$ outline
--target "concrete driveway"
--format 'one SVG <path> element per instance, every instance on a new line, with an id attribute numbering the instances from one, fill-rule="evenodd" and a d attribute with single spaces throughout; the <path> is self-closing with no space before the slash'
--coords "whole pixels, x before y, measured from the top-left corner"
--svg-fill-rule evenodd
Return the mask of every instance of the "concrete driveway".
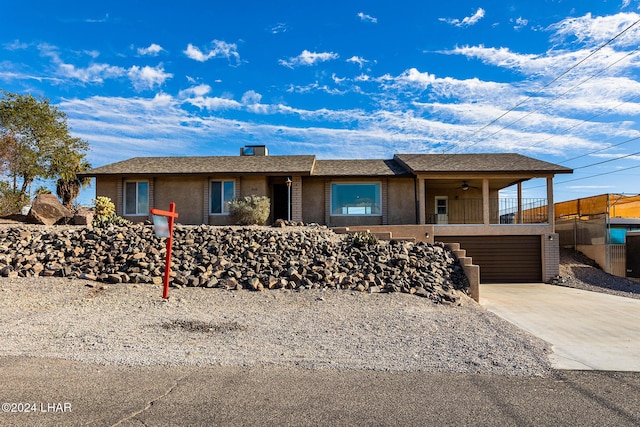
<path id="1" fill-rule="evenodd" d="M 485 308 L 517 326 L 550 343 L 553 347 L 553 353 L 550 357 L 552 365 L 558 369 L 622 371 L 640 371 L 640 300 L 558 286 L 543 284 L 482 284 L 480 288 L 480 302 Z"/>

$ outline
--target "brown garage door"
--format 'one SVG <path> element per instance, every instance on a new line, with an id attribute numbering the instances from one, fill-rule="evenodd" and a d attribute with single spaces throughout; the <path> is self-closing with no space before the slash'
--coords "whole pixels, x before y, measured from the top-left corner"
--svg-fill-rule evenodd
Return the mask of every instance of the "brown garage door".
<path id="1" fill-rule="evenodd" d="M 436 237 L 436 241 L 455 242 L 460 243 L 461 248 L 465 249 L 468 256 L 472 257 L 474 265 L 480 265 L 480 283 L 515 283 L 540 282 L 542 278 L 541 237 L 537 235 L 527 235 L 525 236 L 446 236 Z"/>

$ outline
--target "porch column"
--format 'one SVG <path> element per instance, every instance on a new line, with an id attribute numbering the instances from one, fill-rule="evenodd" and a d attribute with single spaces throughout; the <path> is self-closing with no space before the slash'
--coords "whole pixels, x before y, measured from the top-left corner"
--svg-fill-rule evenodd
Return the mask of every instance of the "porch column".
<path id="1" fill-rule="evenodd" d="M 489 186 L 489 181 L 486 177 L 482 181 L 482 185 L 483 207 L 483 223 L 486 227 L 490 225 L 490 209 Z"/>
<path id="2" fill-rule="evenodd" d="M 418 224 L 426 224 L 426 214 L 425 191 L 425 182 L 424 178 L 418 177 L 417 180 L 417 187 L 416 202 L 418 205 Z"/>
<path id="3" fill-rule="evenodd" d="M 518 224 L 522 224 L 523 220 L 522 215 L 522 183 L 518 181 L 517 186 L 517 215 L 515 223 Z"/>
<path id="4" fill-rule="evenodd" d="M 548 223 L 551 227 L 552 232 L 556 231 L 555 230 L 555 214 L 554 203 L 553 180 L 553 176 L 549 176 L 551 177 L 547 177 L 546 184 L 547 182 L 547 201 L 548 219 Z"/>

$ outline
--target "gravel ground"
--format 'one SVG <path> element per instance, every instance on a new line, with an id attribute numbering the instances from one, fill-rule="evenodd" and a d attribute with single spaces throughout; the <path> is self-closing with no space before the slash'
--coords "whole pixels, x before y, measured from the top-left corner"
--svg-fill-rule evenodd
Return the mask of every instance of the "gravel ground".
<path id="1" fill-rule="evenodd" d="M 585 290 L 610 294 L 633 298 L 640 299 L 640 283 L 626 278 L 610 275 L 599 268 L 595 262 L 581 253 L 570 249 L 560 248 L 560 272 L 561 280 L 553 284 Z"/>
<path id="2" fill-rule="evenodd" d="M 529 376 L 546 374 L 550 370 L 548 345 L 487 311 L 470 299 L 465 299 L 462 306 L 444 306 L 407 294 L 371 294 L 340 290 L 271 291 L 259 292 L 196 288 L 171 289 L 168 302 L 161 299 L 161 285 L 108 285 L 80 280 L 41 277 L 36 279 L 0 279 L 0 321 L 4 327 L 0 336 L 0 356 L 33 356 L 61 358 L 108 365 L 196 365 L 301 367 L 311 369 L 343 369 L 474 373 Z"/>
<path id="3" fill-rule="evenodd" d="M 338 290 L 274 291 L 258 292 L 195 288 L 171 289 L 168 302 L 161 299 L 161 287 L 153 285 L 109 285 L 81 280 L 42 278 L 0 278 L 0 321 L 4 326 L 0 336 L 0 356 L 32 356 L 60 358 L 109 365 L 193 365 L 301 367 L 311 369 L 363 369 L 401 371 L 450 372 L 529 376 L 547 374 L 550 369 L 548 344 L 490 313 L 470 299 L 464 299 L 462 306 L 442 306 L 408 294 L 371 294 Z M 640 284 L 604 273 L 587 258 L 571 250 L 561 250 L 560 271 L 563 281 L 560 285 L 640 299 Z M 2 221 L 0 226 L 14 226 L 12 221 Z"/>

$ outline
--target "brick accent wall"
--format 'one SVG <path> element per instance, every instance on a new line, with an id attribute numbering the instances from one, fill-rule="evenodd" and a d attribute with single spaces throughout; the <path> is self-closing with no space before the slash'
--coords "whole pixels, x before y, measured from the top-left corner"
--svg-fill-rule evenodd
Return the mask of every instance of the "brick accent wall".
<path id="1" fill-rule="evenodd" d="M 291 199 L 291 217 L 292 221 L 302 221 L 302 180 L 301 176 L 292 176 Z"/>
<path id="2" fill-rule="evenodd" d="M 547 282 L 559 274 L 559 235 L 556 233 L 541 235 L 542 241 L 542 260 L 543 266 L 542 265 L 543 281 Z"/>
<path id="3" fill-rule="evenodd" d="M 148 184 L 149 185 L 148 190 L 148 199 L 149 209 L 154 208 L 155 206 L 155 178 L 150 178 Z M 151 219 L 151 215 L 149 212 L 149 219 Z"/>
<path id="4" fill-rule="evenodd" d="M 388 179 L 384 178 L 381 183 L 381 202 L 382 224 L 387 226 L 388 222 Z"/>
<path id="5" fill-rule="evenodd" d="M 116 188 L 117 200 L 115 201 L 114 202 L 116 206 L 116 215 L 121 216 L 123 216 L 124 210 L 123 212 L 123 207 L 125 202 L 124 197 L 123 183 L 124 179 L 123 178 L 119 179 L 118 179 Z"/>
<path id="6" fill-rule="evenodd" d="M 330 225 L 331 207 L 331 181 L 327 179 L 325 182 L 324 190 L 325 192 L 325 223 L 326 225 Z"/>
<path id="7" fill-rule="evenodd" d="M 204 178 L 202 183 L 203 201 L 203 213 L 202 211 L 203 224 L 209 224 L 209 217 L 210 199 L 209 182 L 209 178 Z"/>

